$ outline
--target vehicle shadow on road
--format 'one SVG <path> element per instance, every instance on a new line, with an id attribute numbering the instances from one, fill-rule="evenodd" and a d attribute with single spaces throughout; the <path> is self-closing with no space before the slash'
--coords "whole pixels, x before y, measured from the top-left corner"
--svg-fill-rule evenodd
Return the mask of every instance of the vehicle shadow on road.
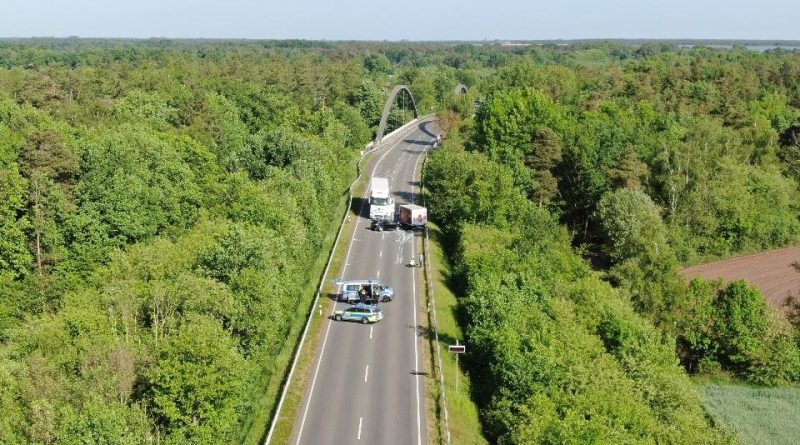
<path id="1" fill-rule="evenodd" d="M 397 201 L 411 202 L 412 197 L 413 193 L 411 192 L 399 191 L 395 191 L 393 194 Z"/>
<path id="2" fill-rule="evenodd" d="M 368 217 L 368 199 L 361 197 L 357 197 L 353 196 L 350 208 L 350 212 L 354 215 L 364 217 Z"/>

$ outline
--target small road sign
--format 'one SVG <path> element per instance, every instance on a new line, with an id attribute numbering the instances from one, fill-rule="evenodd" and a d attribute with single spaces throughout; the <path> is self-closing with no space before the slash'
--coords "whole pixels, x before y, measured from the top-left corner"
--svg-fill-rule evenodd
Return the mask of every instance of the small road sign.
<path id="1" fill-rule="evenodd" d="M 449 352 L 459 354 L 464 354 L 465 352 L 465 346 L 456 344 L 457 345 L 449 345 Z"/>
<path id="2" fill-rule="evenodd" d="M 456 392 L 458 392 L 459 384 L 459 374 L 460 372 L 458 366 L 458 354 L 465 354 L 465 345 L 460 345 L 457 339 L 455 345 L 448 345 L 449 352 L 456 354 L 455 358 L 456 364 Z"/>

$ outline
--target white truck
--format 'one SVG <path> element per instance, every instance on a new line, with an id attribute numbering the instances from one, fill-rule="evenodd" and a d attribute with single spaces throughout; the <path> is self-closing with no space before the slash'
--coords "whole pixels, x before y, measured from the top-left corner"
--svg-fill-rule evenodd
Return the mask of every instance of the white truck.
<path id="1" fill-rule="evenodd" d="M 427 210 L 425 207 L 413 204 L 404 204 L 399 206 L 399 221 L 401 225 L 407 228 L 421 228 L 425 226 L 427 222 Z"/>
<path id="2" fill-rule="evenodd" d="M 394 199 L 390 197 L 389 183 L 387 178 L 377 177 L 371 179 L 369 203 L 369 217 L 374 220 L 393 220 L 395 212 L 395 206 Z"/>

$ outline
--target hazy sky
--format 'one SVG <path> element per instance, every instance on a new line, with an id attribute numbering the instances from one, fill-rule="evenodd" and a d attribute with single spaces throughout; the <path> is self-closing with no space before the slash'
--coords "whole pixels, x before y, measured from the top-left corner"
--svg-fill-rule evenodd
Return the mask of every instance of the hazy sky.
<path id="1" fill-rule="evenodd" d="M 297 38 L 338 40 L 343 39 L 374 40 L 444 40 L 598 38 L 707 38 L 800 39 L 800 0 L 550 0 L 546 1 L 502 0 L 392 0 L 226 0 L 0 0 L 0 37 L 54 36 L 113 37 Z"/>

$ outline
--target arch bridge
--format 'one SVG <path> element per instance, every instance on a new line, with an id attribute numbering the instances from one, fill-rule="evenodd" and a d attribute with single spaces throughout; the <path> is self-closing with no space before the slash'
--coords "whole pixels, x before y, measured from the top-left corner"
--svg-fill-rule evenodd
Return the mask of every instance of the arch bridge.
<path id="1" fill-rule="evenodd" d="M 382 141 L 386 128 L 391 110 L 394 107 L 396 98 L 402 94 L 408 98 L 413 108 L 415 118 L 420 117 L 416 103 L 410 90 L 406 85 L 396 85 L 391 91 L 384 107 L 374 142 L 374 146 L 377 147 Z"/>
<path id="2" fill-rule="evenodd" d="M 410 103 L 413 107 L 414 117 L 418 119 L 419 115 L 418 107 L 410 90 L 406 85 L 396 85 L 391 91 L 385 103 L 383 111 L 373 144 L 374 149 L 378 147 L 382 141 L 387 127 L 389 116 L 395 105 L 396 100 L 398 96 L 408 99 Z M 467 86 L 463 84 L 458 84 L 454 89 L 454 94 L 458 96 L 467 94 L 468 90 Z"/>

